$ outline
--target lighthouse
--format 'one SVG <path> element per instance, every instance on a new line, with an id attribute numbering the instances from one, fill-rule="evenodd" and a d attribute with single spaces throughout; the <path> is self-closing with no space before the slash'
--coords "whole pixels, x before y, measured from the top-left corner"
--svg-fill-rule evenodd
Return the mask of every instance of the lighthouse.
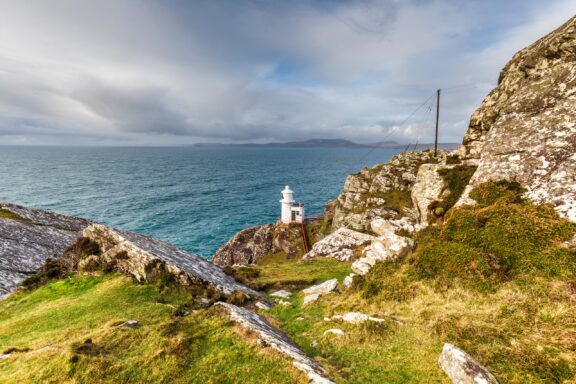
<path id="1" fill-rule="evenodd" d="M 293 192 L 288 185 L 281 191 L 282 199 L 280 200 L 281 206 L 281 220 L 284 224 L 297 223 L 302 223 L 304 218 L 304 208 L 303 204 L 297 203 L 294 200 L 293 196 Z"/>

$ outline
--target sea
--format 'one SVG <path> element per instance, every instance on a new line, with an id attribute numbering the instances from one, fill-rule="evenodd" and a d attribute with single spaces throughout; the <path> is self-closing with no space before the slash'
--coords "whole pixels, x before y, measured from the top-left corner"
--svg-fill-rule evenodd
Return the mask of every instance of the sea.
<path id="1" fill-rule="evenodd" d="M 293 188 L 295 200 L 305 205 L 306 214 L 313 215 L 321 214 L 325 203 L 339 195 L 348 174 L 358 172 L 361 168 L 385 162 L 401 150 L 386 148 L 209 148 L 187 147 L 0 147 L 0 202 L 10 202 L 90 219 L 109 226 L 150 235 L 207 258 L 239 230 L 252 226 L 276 222 L 280 214 L 280 192 L 286 184 Z"/>

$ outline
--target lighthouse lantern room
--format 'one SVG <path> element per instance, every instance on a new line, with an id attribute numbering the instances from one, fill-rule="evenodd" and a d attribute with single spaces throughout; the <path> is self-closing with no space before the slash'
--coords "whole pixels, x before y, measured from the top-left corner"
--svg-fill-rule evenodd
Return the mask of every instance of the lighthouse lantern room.
<path id="1" fill-rule="evenodd" d="M 288 185 L 281 191 L 282 199 L 280 200 L 281 206 L 281 220 L 284 224 L 297 223 L 302 223 L 304 219 L 304 205 L 300 203 L 296 203 L 293 198 L 293 192 Z"/>

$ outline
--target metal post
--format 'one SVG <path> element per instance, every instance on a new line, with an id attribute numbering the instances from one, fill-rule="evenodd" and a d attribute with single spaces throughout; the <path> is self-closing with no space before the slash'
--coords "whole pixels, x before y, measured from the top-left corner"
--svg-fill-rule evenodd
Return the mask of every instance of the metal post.
<path id="1" fill-rule="evenodd" d="M 440 99 L 440 95 L 441 91 L 439 88 L 437 91 L 437 99 L 436 118 L 435 138 L 434 152 L 434 156 L 437 157 L 438 138 L 439 118 Z"/>

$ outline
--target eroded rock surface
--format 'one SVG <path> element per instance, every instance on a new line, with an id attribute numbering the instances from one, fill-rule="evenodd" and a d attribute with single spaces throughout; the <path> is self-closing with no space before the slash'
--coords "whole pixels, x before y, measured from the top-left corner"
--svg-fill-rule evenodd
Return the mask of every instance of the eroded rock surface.
<path id="1" fill-rule="evenodd" d="M 440 356 L 439 361 L 439 365 L 450 378 L 454 384 L 498 384 L 497 379 L 485 368 L 475 361 L 473 358 L 463 351 L 450 344 L 446 343 Z"/>
<path id="2" fill-rule="evenodd" d="M 567 23 L 530 46 L 518 52 L 501 72 L 498 85 L 484 100 L 479 109 L 472 115 L 469 128 L 464 138 L 464 157 L 479 159 L 479 166 L 458 204 L 469 204 L 474 202 L 468 196 L 475 185 L 491 180 L 517 181 L 527 190 L 525 196 L 537 203 L 552 203 L 560 215 L 576 222 L 576 17 L 572 17 Z"/>
<path id="3" fill-rule="evenodd" d="M 46 259 L 60 256 L 63 252 L 80 234 L 83 229 L 93 223 L 87 220 L 58 214 L 7 203 L 0 203 L 0 209 L 13 213 L 15 218 L 6 218 L 0 217 L 0 298 L 12 292 L 27 276 L 32 274 L 42 266 Z"/>
<path id="4" fill-rule="evenodd" d="M 347 261 L 354 258 L 354 250 L 370 243 L 375 237 L 346 228 L 340 228 L 312 246 L 311 251 L 304 255 L 303 260 L 308 260 L 319 257 L 324 257 L 333 258 L 340 261 Z"/>
<path id="5" fill-rule="evenodd" d="M 433 162 L 445 162 L 446 156 L 446 151 L 439 151 L 438 158 L 434 158 L 433 151 L 425 150 L 426 151 L 408 152 L 399 154 L 393 157 L 388 163 L 379 165 L 369 169 L 365 168 L 358 173 L 348 176 L 342 192 L 337 199 L 327 204 L 325 211 L 325 219 L 331 222 L 333 231 L 344 226 L 357 231 L 365 232 L 370 230 L 370 223 L 374 218 L 395 219 L 402 217 L 407 217 L 411 220 L 411 224 L 415 224 L 416 218 L 411 206 L 410 190 L 416 180 L 417 171 L 421 164 Z"/>
<path id="6" fill-rule="evenodd" d="M 419 223 L 423 226 L 427 226 L 430 216 L 430 212 L 429 207 L 432 202 L 442 200 L 450 192 L 445 186 L 444 180 L 438 172 L 441 169 L 448 169 L 454 167 L 450 165 L 434 164 L 423 164 L 419 169 L 417 175 L 416 180 L 412 189 L 411 197 L 417 213 Z"/>
<path id="7" fill-rule="evenodd" d="M 247 309 L 230 304 L 220 302 L 215 304 L 224 309 L 229 315 L 231 320 L 237 323 L 244 328 L 256 333 L 261 344 L 270 347 L 294 360 L 294 365 L 307 374 L 312 383 L 323 384 L 328 384 L 333 382 L 323 376 L 324 370 L 316 361 L 307 355 L 286 335 L 274 327 L 263 317 Z"/>
<path id="8" fill-rule="evenodd" d="M 234 235 L 226 244 L 216 251 L 212 258 L 212 262 L 221 266 L 256 264 L 268 255 L 280 252 L 284 252 L 289 259 L 297 256 L 303 247 L 303 242 L 299 227 L 294 225 L 270 224 L 248 228 L 243 230 Z"/>

